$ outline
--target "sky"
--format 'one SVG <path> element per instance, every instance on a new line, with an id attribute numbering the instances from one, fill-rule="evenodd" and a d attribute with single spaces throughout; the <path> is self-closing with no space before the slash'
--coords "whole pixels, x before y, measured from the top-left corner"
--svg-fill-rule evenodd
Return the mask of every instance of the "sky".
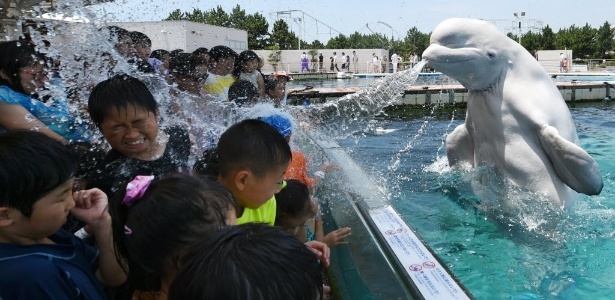
<path id="1" fill-rule="evenodd" d="M 376 32 L 399 39 L 404 37 L 409 29 L 413 27 L 424 33 L 430 33 L 440 21 L 453 17 L 461 17 L 491 20 L 503 31 L 516 33 L 519 21 L 521 21 L 522 31 L 548 25 L 556 32 L 561 28 L 569 28 L 572 24 L 582 28 L 586 23 L 597 29 L 607 20 L 611 25 L 615 25 L 615 0 L 559 0 L 470 0 L 448 1 L 438 0 L 406 1 L 384 0 L 337 0 L 319 1 L 293 0 L 289 1 L 253 0 L 246 1 L 234 0 L 116 0 L 112 3 L 93 5 L 92 9 L 99 20 L 110 21 L 158 21 L 167 17 L 171 11 L 178 9 L 189 13 L 195 8 L 207 10 L 220 6 L 228 13 L 238 4 L 247 14 L 260 13 L 265 17 L 271 26 L 279 16 L 284 18 L 294 32 L 304 40 L 310 42 L 317 39 L 324 43 L 339 32 L 347 36 L 355 32 L 366 34 Z M 295 10 L 290 16 L 275 12 Z M 525 11 L 525 16 L 519 19 L 515 18 L 514 13 L 520 14 Z M 302 22 L 295 21 L 302 17 Z"/>

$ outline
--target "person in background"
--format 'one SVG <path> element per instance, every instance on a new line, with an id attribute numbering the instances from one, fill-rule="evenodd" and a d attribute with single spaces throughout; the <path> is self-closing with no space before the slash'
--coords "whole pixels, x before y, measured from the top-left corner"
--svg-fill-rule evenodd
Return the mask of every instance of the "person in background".
<path id="1" fill-rule="evenodd" d="M 322 53 L 323 52 L 320 52 L 318 57 L 319 67 L 319 72 L 323 72 L 324 68 L 323 66 L 324 62 L 324 57 Z"/>
<path id="2" fill-rule="evenodd" d="M 235 65 L 233 74 L 237 80 L 243 80 L 252 83 L 257 90 L 259 96 L 262 97 L 265 95 L 265 87 L 264 78 L 260 71 L 258 70 L 259 68 L 260 59 L 256 53 L 250 50 L 247 50 L 240 53 Z"/>
<path id="3" fill-rule="evenodd" d="M 124 283 L 126 277 L 115 257 L 111 232 L 111 218 L 106 208 L 108 201 L 107 196 L 98 189 L 83 190 L 73 193 L 74 175 L 77 169 L 77 162 L 69 150 L 58 141 L 39 132 L 17 131 L 0 134 L 0 299 L 107 299 L 101 285 L 112 287 Z M 60 229 L 67 219 L 69 211 L 88 226 L 98 245 L 98 249 L 89 246 L 70 232 Z"/>
<path id="4" fill-rule="evenodd" d="M 347 57 L 344 52 L 342 52 L 342 56 L 341 60 L 342 66 L 342 71 L 345 71 L 347 67 L 350 67 L 346 64 L 348 63 Z"/>
<path id="5" fill-rule="evenodd" d="M 170 52 L 162 49 L 153 50 L 148 61 L 152 66 L 157 65 L 159 66 L 157 68 L 155 67 L 157 73 L 164 75 L 168 75 L 169 73 L 169 66 L 171 57 Z M 163 64 L 159 64 L 155 61 L 159 61 Z"/>
<path id="6" fill-rule="evenodd" d="M 391 59 L 392 69 L 393 73 L 397 73 L 398 66 L 400 59 L 400 57 L 395 53 L 393 53 L 392 57 L 391 55 Z"/>
<path id="7" fill-rule="evenodd" d="M 293 299 L 316 300 L 323 298 L 323 284 L 321 274 L 321 267 L 313 250 L 300 242 L 289 233 L 263 224 L 246 224 L 224 228 L 203 239 L 188 250 L 181 264 L 182 266 L 169 291 L 169 300 L 200 299 L 223 299 L 232 300 L 255 299 L 282 300 Z"/>
<path id="8" fill-rule="evenodd" d="M 198 95 L 202 92 L 202 87 L 207 76 L 206 66 L 197 64 L 197 61 L 193 55 L 186 53 L 180 53 L 171 59 L 169 67 L 170 67 L 170 73 L 172 80 L 177 86 L 178 89 L 191 94 Z"/>
<path id="9" fill-rule="evenodd" d="M 152 43 L 150 38 L 142 32 L 134 31 L 130 31 L 129 35 L 132 41 L 135 52 L 135 55 L 132 59 L 132 63 L 137 66 L 138 70 L 144 73 L 154 73 L 158 67 L 163 63 L 159 61 L 152 61 L 155 65 L 150 62 L 151 47 Z"/>
<path id="10" fill-rule="evenodd" d="M 301 65 L 301 72 L 303 73 L 304 71 L 309 72 L 309 60 L 306 53 L 307 52 L 303 52 L 300 59 Z"/>
<path id="11" fill-rule="evenodd" d="M 226 46 L 215 46 L 209 50 L 209 72 L 203 88 L 205 92 L 214 96 L 221 102 L 228 101 L 228 91 L 230 87 L 236 80 L 232 73 L 233 72 L 237 55 L 232 49 Z"/>
<path id="12" fill-rule="evenodd" d="M 335 70 L 338 72 L 340 71 L 337 64 L 337 56 L 336 52 L 333 52 L 333 65 L 335 66 Z M 333 69 L 332 70 L 333 72 Z"/>
<path id="13" fill-rule="evenodd" d="M 354 73 L 358 73 L 358 60 L 359 62 L 358 56 L 355 51 L 352 52 L 352 57 L 353 71 Z"/>
<path id="14" fill-rule="evenodd" d="M 235 102 L 239 106 L 251 106 L 257 103 L 259 98 L 259 93 L 256 87 L 251 82 L 244 80 L 238 80 L 230 87 L 229 92 L 229 101 Z"/>

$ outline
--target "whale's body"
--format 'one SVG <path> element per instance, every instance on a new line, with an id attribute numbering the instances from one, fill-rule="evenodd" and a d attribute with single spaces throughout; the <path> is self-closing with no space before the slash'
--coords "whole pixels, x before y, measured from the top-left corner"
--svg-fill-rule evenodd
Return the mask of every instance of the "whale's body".
<path id="1" fill-rule="evenodd" d="M 576 131 L 571 115 L 559 91 L 543 67 L 521 46 L 502 33 L 493 25 L 484 21 L 468 19 L 448 19 L 439 24 L 431 34 L 431 45 L 423 52 L 423 57 L 431 67 L 457 80 L 468 89 L 467 112 L 465 123 L 457 127 L 446 139 L 447 156 L 451 167 L 466 161 L 474 167 L 492 167 L 499 177 L 516 186 L 543 195 L 559 208 L 572 204 L 577 192 L 592 195 L 599 194 L 604 184 L 596 163 L 587 152 L 580 148 Z"/>

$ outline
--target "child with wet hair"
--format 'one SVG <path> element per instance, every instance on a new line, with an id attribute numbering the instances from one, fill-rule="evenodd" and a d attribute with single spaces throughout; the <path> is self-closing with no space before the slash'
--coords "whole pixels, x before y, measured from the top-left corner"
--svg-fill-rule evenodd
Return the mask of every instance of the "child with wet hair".
<path id="1" fill-rule="evenodd" d="M 237 80 L 245 80 L 249 82 L 257 89 L 259 97 L 263 97 L 265 94 L 265 85 L 263 76 L 259 70 L 259 66 L 260 60 L 258 56 L 255 52 L 250 50 L 247 50 L 240 53 L 238 58 L 235 64 L 234 72 L 233 73 Z"/>
<path id="2" fill-rule="evenodd" d="M 230 87 L 237 79 L 232 75 L 234 68 L 237 56 L 236 52 L 230 48 L 226 46 L 219 45 L 214 47 L 209 50 L 209 72 L 203 88 L 207 93 L 216 97 L 218 101 L 223 102 L 228 101 L 228 91 Z"/>
<path id="3" fill-rule="evenodd" d="M 252 106 L 258 102 L 259 93 L 257 89 L 251 82 L 244 80 L 238 80 L 230 86 L 229 93 L 229 101 L 235 102 L 239 106 Z"/>
<path id="4" fill-rule="evenodd" d="M 110 211 L 113 218 L 113 233 L 118 261 L 122 262 L 128 274 L 127 288 L 138 291 L 133 294 L 133 299 L 165 299 L 170 286 L 180 266 L 181 257 L 187 248 L 227 225 L 236 225 L 236 216 L 233 197 L 226 188 L 214 181 L 183 174 L 175 174 L 158 179 L 153 176 L 137 176 L 122 189 L 116 200 L 111 203 Z"/>
<path id="5" fill-rule="evenodd" d="M 98 189 L 84 190 L 73 193 L 74 175 L 77 169 L 77 163 L 69 150 L 58 141 L 39 132 L 15 131 L 0 134 L 0 299 L 107 299 L 100 284 L 111 287 L 122 284 L 127 278 L 115 258 L 111 230 L 111 218 L 107 210 L 108 197 Z M 61 229 L 67 218 L 69 211 L 86 224 L 98 243 L 98 249 L 89 246 L 69 232 Z"/>
<path id="6" fill-rule="evenodd" d="M 224 299 L 233 300 L 254 299 L 285 300 L 289 299 L 310 300 L 322 299 L 323 289 L 320 266 L 317 258 L 311 250 L 293 237 L 290 233 L 262 224 L 246 224 L 224 228 L 200 241 L 188 250 L 182 262 L 182 266 L 169 291 L 169 299 Z"/>
<path id="7" fill-rule="evenodd" d="M 121 185 L 138 175 L 153 175 L 158 176 L 180 172 L 188 172 L 188 160 L 191 149 L 191 141 L 187 130 L 177 126 L 171 126 L 164 128 L 159 127 L 161 118 L 158 104 L 144 83 L 133 77 L 121 74 L 99 83 L 93 90 L 89 98 L 88 109 L 92 121 L 99 129 L 111 148 L 105 157 L 87 177 L 88 187 L 98 187 L 109 195 L 113 195 Z"/>
<path id="8" fill-rule="evenodd" d="M 318 206 L 315 201 L 311 200 L 308 187 L 300 181 L 291 179 L 286 181 L 286 186 L 279 192 L 275 195 L 277 204 L 277 208 L 275 225 L 294 234 L 299 241 L 306 242 L 317 240 L 326 244 L 331 247 L 348 244 L 346 240 L 351 234 L 351 230 L 349 227 L 336 229 L 318 240 L 314 230 L 307 224 L 308 220 L 315 218 L 318 212 Z M 322 224 L 320 224 L 320 230 L 322 230 Z"/>

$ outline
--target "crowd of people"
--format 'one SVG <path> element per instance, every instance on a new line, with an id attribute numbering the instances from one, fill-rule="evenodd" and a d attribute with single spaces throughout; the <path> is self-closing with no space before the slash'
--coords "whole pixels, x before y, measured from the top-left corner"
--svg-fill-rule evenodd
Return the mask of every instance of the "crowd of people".
<path id="1" fill-rule="evenodd" d="M 42 50 L 55 47 L 44 41 L 34 41 L 28 38 L 0 43 L 0 299 L 323 299 L 330 289 L 323 281 L 323 269 L 329 265 L 330 247 L 346 244 L 352 230 L 343 227 L 325 235 L 314 193 L 319 183 L 334 166 L 326 164 L 309 177 L 305 155 L 290 148 L 294 119 L 282 110 L 289 78 L 286 74 L 264 75 L 259 71 L 264 61 L 252 51 L 237 53 L 225 46 L 199 48 L 191 53 L 181 51 L 151 50 L 151 41 L 145 34 L 111 26 L 99 30 L 110 43 L 110 48 L 93 59 L 70 57 L 84 67 L 82 72 L 68 78 L 62 70 L 65 57 L 52 57 Z M 260 102 L 271 105 L 267 114 L 230 123 L 219 135 L 197 130 L 192 125 L 203 122 L 207 114 L 187 113 L 210 103 L 222 103 L 243 109 Z M 170 102 L 163 106 L 151 78 L 164 82 Z M 196 151 L 198 159 L 191 159 Z M 50 92 L 59 89 L 65 93 Z"/>

